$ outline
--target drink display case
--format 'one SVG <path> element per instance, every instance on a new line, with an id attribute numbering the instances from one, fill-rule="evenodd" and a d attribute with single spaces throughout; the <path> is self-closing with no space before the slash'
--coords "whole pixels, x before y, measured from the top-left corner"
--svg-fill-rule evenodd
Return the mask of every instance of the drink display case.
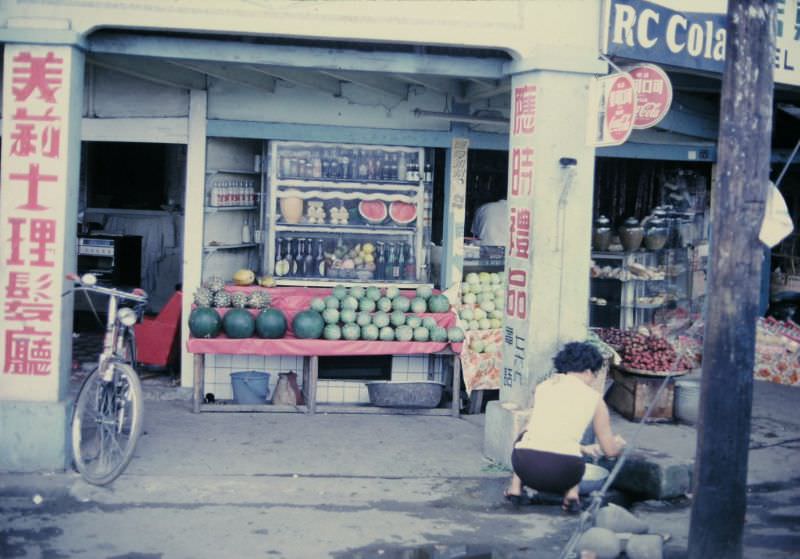
<path id="1" fill-rule="evenodd" d="M 427 283 L 427 255 L 424 251 L 426 214 L 430 210 L 425 197 L 425 173 L 429 166 L 424 162 L 424 149 L 408 147 L 274 141 L 269 144 L 266 200 L 264 212 L 265 236 L 263 269 L 281 285 L 308 285 L 397 283 L 412 286 Z"/>

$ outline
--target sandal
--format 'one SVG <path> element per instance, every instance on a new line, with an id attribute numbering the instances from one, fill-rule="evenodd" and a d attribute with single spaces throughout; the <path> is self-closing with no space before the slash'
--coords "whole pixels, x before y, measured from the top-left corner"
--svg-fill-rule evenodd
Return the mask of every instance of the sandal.
<path id="1" fill-rule="evenodd" d="M 575 499 L 568 499 L 563 501 L 562 505 L 562 509 L 566 514 L 575 515 L 580 513 L 582 509 L 579 500 Z"/>
<path id="2" fill-rule="evenodd" d="M 503 493 L 505 499 L 510 502 L 513 506 L 517 507 L 523 505 L 528 504 L 529 498 L 524 494 L 515 494 L 509 493 L 507 489 Z"/>

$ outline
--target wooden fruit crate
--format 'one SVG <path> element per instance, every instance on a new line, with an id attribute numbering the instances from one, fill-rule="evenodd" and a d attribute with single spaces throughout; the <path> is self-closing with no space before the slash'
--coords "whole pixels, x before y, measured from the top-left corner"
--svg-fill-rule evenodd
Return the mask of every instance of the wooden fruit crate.
<path id="1" fill-rule="evenodd" d="M 647 408 L 663 381 L 663 377 L 632 374 L 615 367 L 611 369 L 614 382 L 607 397 L 608 404 L 614 409 L 625 417 L 631 420 L 640 420 L 646 412 Z M 662 391 L 649 417 L 647 422 L 660 422 L 673 420 L 674 380 L 670 378 Z"/>

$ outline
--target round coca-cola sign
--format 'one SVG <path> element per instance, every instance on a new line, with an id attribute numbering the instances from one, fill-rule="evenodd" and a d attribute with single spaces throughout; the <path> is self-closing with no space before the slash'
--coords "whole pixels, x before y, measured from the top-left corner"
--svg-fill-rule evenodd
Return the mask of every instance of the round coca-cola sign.
<path id="1" fill-rule="evenodd" d="M 662 120 L 668 112 L 671 105 L 673 93 L 669 76 L 659 67 L 652 64 L 638 64 L 625 70 L 632 76 L 637 97 L 637 104 L 636 113 L 633 125 L 634 129 L 645 129 L 653 126 Z"/>

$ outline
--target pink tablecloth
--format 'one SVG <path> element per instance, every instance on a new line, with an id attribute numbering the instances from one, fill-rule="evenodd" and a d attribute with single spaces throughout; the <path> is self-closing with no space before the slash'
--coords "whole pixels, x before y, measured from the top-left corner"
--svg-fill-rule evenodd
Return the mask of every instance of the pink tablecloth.
<path id="1" fill-rule="evenodd" d="M 417 342 L 346 340 L 297 339 L 291 329 L 291 323 L 295 314 L 309 308 L 311 298 L 328 296 L 333 289 L 328 288 L 279 287 L 266 289 L 270 293 L 271 301 L 270 306 L 279 309 L 285 314 L 289 328 L 284 338 L 276 339 L 247 338 L 243 339 L 230 339 L 222 335 L 215 338 L 189 338 L 186 348 L 192 353 L 276 355 L 329 356 L 364 355 L 427 354 L 448 351 L 455 353 L 461 353 L 463 344 L 444 342 Z M 439 326 L 448 328 L 456 324 L 456 316 L 454 312 L 417 314 L 421 317 L 429 316 L 434 318 Z M 227 286 L 225 290 L 250 292 L 260 288 Z M 413 296 L 414 291 L 402 291 L 404 295 Z M 255 309 L 249 309 L 255 316 L 259 311 Z M 218 309 L 223 316 L 227 309 Z"/>

